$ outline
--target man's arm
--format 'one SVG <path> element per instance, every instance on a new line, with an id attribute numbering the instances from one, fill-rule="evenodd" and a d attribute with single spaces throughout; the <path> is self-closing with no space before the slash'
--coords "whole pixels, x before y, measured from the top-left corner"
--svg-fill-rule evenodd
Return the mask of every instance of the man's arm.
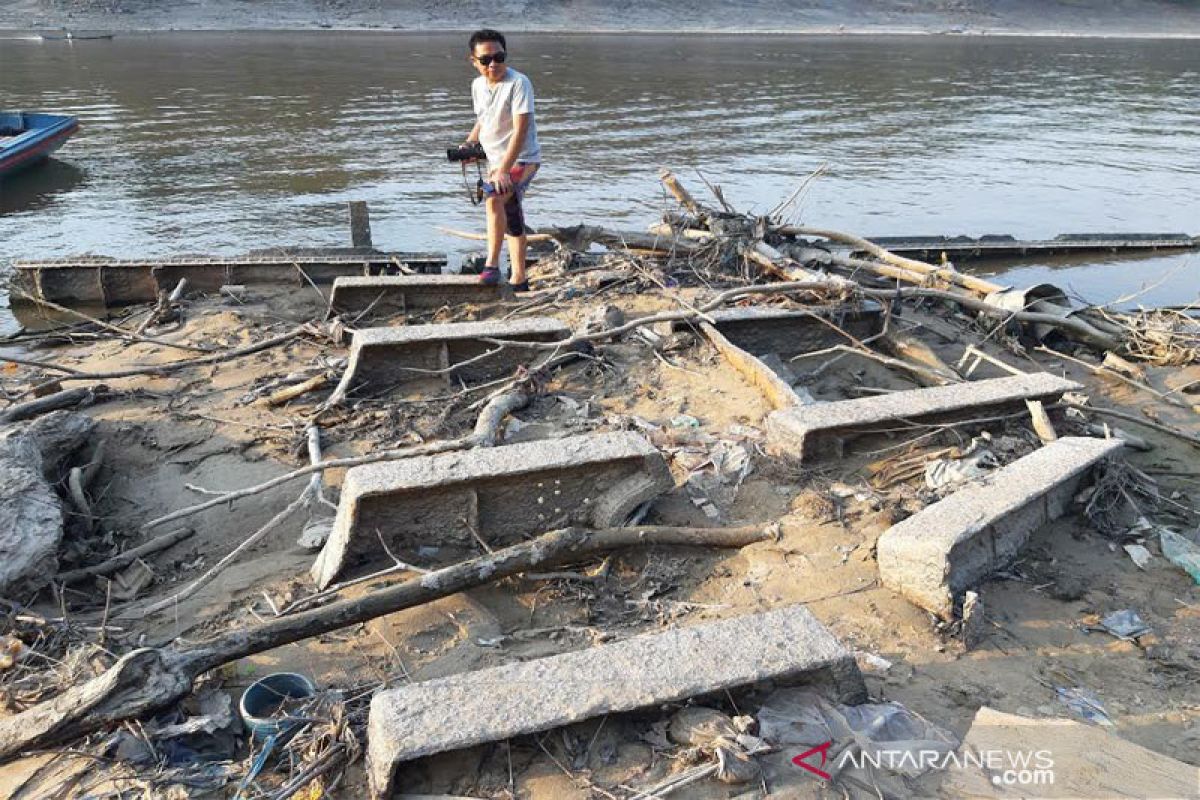
<path id="1" fill-rule="evenodd" d="M 465 141 L 467 143 L 474 143 L 479 141 L 481 123 L 477 119 L 471 131 Z"/>

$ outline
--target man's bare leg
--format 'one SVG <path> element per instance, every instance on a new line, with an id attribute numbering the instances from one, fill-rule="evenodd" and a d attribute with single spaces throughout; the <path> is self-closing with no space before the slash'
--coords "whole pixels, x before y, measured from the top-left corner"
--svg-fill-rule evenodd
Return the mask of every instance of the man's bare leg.
<path id="1" fill-rule="evenodd" d="M 507 239 L 511 271 L 509 282 L 515 285 L 525 283 L 526 279 L 527 235 L 515 236 L 509 235 Z"/>
<path id="2" fill-rule="evenodd" d="M 486 198 L 486 213 L 488 252 L 486 266 L 498 269 L 502 244 L 505 237 L 507 218 L 505 207 L 505 196 L 492 195 Z"/>

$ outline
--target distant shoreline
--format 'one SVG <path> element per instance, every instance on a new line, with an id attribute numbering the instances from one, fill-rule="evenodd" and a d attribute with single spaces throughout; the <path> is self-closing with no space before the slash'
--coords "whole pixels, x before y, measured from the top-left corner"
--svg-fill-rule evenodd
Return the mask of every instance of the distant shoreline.
<path id="1" fill-rule="evenodd" d="M 773 28 L 715 29 L 598 28 L 590 29 L 524 28 L 506 26 L 504 30 L 511 35 L 598 36 L 683 36 L 701 38 L 758 36 L 767 37 L 801 36 L 835 38 L 841 37 L 854 38 L 884 37 L 897 38 L 1016 39 L 1022 38 L 1053 39 L 1151 40 L 1186 41 L 1200 39 L 1200 31 L 1171 33 L 1127 31 L 1082 32 L 1049 30 L 1039 31 L 1021 31 L 1009 29 L 954 31 L 878 28 L 832 29 L 815 27 L 788 29 Z M 100 28 L 67 28 L 75 34 L 110 34 L 115 37 L 172 34 L 214 34 L 219 33 L 262 34 L 340 33 L 409 36 L 469 34 L 474 28 L 405 28 L 338 26 L 294 26 L 290 27 Z M 63 28 L 7 28 L 0 25 L 0 41 L 42 41 L 41 34 L 62 34 Z M 69 41 L 60 38 L 47 41 Z M 79 41 L 93 41 L 82 37 Z"/>
<path id="2" fill-rule="evenodd" d="M 684 5 L 665 0 L 640 0 L 635 9 L 628 3 L 609 4 L 591 0 L 523 0 L 519 4 L 448 4 L 439 0 L 69 0 L 6 0 L 0 4 L 0 32 L 33 34 L 69 30 L 125 34 L 222 32 L 226 33 L 331 31 L 415 34 L 460 33 L 487 26 L 513 33 L 571 35 L 922 36 L 1142 39 L 1200 39 L 1200 3 L 1175 0 L 1107 0 L 1103 3 L 1081 3 L 1077 0 L 962 0 L 748 0 L 737 4 L 708 0 L 692 0 Z"/>

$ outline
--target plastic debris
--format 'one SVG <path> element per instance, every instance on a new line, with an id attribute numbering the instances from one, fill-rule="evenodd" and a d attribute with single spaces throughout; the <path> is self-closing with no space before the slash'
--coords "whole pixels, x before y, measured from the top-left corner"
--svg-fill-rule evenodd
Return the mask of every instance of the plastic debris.
<path id="1" fill-rule="evenodd" d="M 1054 687 L 1058 698 L 1062 702 L 1076 714 L 1087 721 L 1104 726 L 1113 726 L 1113 722 L 1100 702 L 1099 698 L 1093 692 L 1082 687 Z"/>
<path id="2" fill-rule="evenodd" d="M 888 672 L 894 663 L 878 655 L 864 651 L 855 651 L 854 656 L 857 664 L 863 673 L 873 675 L 882 675 Z"/>
<path id="3" fill-rule="evenodd" d="M 855 778 L 867 786 L 877 786 L 884 796 L 913 796 L 907 780 L 917 778 L 930 769 L 930 761 L 924 754 L 932 753 L 945 754 L 957 749 L 958 741 L 951 733 L 925 720 L 898 703 L 872 703 L 854 706 L 830 703 L 815 692 L 799 688 L 775 690 L 766 700 L 758 713 L 759 735 L 768 742 L 787 751 L 795 748 L 797 755 L 826 742 L 833 742 L 829 760 L 821 767 L 836 783 L 841 776 Z M 865 763 L 860 767 L 839 755 L 854 751 L 882 766 L 876 769 Z M 912 757 L 896 757 L 896 753 L 909 753 Z"/>
<path id="4" fill-rule="evenodd" d="M 1124 609 L 1112 613 L 1102 619 L 1098 628 L 1120 639 L 1131 640 L 1151 632 L 1150 626 L 1132 609 Z"/>
<path id="5" fill-rule="evenodd" d="M 1160 533 L 1160 543 L 1164 556 L 1174 564 L 1185 570 L 1193 579 L 1196 583 L 1200 584 L 1200 548 L 1194 543 L 1171 530 L 1163 529 Z"/>
<path id="6" fill-rule="evenodd" d="M 696 418 L 690 415 L 684 414 L 680 414 L 670 420 L 671 426 L 677 428 L 696 428 L 700 427 L 700 421 Z"/>
<path id="7" fill-rule="evenodd" d="M 1127 544 L 1122 547 L 1133 561 L 1137 567 L 1144 570 L 1147 566 L 1152 557 L 1152 555 L 1148 549 L 1140 544 Z"/>
<path id="8" fill-rule="evenodd" d="M 738 424 L 729 427 L 728 431 L 731 436 L 757 441 L 762 439 L 764 435 L 760 429 Z"/>
<path id="9" fill-rule="evenodd" d="M 719 474 L 734 477 L 739 485 L 752 470 L 752 465 L 749 452 L 745 446 L 727 441 L 719 441 L 710 452 L 709 458 Z"/>
<path id="10" fill-rule="evenodd" d="M 211 690 L 201 694 L 198 698 L 201 715 L 187 717 L 183 722 L 163 726 L 154 731 L 155 738 L 164 739 L 203 733 L 211 734 L 230 725 L 233 719 L 232 699 L 223 692 Z"/>
<path id="11" fill-rule="evenodd" d="M 323 547 L 333 530 L 334 517 L 320 517 L 307 522 L 297 542 L 298 546 L 308 552 L 315 552 Z"/>
<path id="12" fill-rule="evenodd" d="M 979 479 L 1001 464 L 990 450 L 981 449 L 968 456 L 958 459 L 938 459 L 927 464 L 925 470 L 925 483 L 928 488 L 938 490 Z"/>

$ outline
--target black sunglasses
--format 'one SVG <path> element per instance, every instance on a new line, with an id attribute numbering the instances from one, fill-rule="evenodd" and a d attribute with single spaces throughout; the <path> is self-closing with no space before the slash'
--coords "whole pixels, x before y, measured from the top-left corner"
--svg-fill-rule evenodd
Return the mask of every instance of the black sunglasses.
<path id="1" fill-rule="evenodd" d="M 502 51 L 497 53 L 475 57 L 479 64 L 486 67 L 490 65 L 494 62 L 500 64 L 504 64 L 507 56 L 505 52 Z"/>

